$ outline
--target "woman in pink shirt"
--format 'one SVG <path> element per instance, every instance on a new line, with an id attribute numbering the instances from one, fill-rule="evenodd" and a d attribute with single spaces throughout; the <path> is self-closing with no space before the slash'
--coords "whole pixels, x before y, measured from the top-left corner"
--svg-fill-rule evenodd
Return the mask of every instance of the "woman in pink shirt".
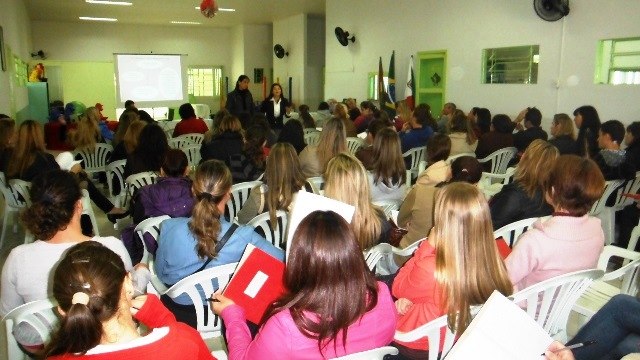
<path id="1" fill-rule="evenodd" d="M 226 334 L 230 360 L 245 359 L 327 359 L 377 348 L 389 344 L 393 338 L 396 322 L 395 308 L 388 289 L 383 283 L 377 282 L 365 263 L 362 252 L 348 223 L 336 213 L 316 211 L 307 216 L 295 231 L 284 277 L 284 285 L 288 291 L 279 298 L 267 313 L 259 332 L 253 341 L 246 323 L 244 310 L 229 299 L 219 294 L 214 295 L 213 311 L 222 316 L 226 326 Z"/>
<path id="2" fill-rule="evenodd" d="M 595 268 L 604 244 L 604 235 L 599 219 L 588 215 L 593 203 L 600 198 L 604 189 L 605 180 L 596 163 L 591 160 L 573 155 L 561 155 L 549 171 L 550 175 L 545 185 L 545 199 L 555 209 L 551 218 L 538 220 L 533 226 L 519 238 L 512 252 L 505 261 L 512 282 L 516 288 L 520 290 L 547 279 L 570 272 Z"/>

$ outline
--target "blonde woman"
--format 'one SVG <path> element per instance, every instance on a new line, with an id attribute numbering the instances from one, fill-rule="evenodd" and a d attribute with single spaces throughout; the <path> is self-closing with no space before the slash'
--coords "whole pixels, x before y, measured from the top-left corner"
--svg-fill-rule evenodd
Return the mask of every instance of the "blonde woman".
<path id="1" fill-rule="evenodd" d="M 204 162 L 197 168 L 192 187 L 195 203 L 190 218 L 183 217 L 165 220 L 162 224 L 156 255 L 155 268 L 158 278 L 167 285 L 172 285 L 188 276 L 205 269 L 239 261 L 246 247 L 250 243 L 279 259 L 284 259 L 283 251 L 275 247 L 255 232 L 252 227 L 234 225 L 223 216 L 226 203 L 230 197 L 232 182 L 231 173 L 223 162 L 216 160 L 209 160 Z M 161 297 L 163 302 L 175 315 L 177 319 L 195 327 L 196 323 L 195 309 L 188 296 L 184 294 L 174 300 L 165 296 Z M 228 239 L 223 245 L 220 240 L 226 237 Z"/>
<path id="2" fill-rule="evenodd" d="M 382 242 L 388 242 L 387 235 L 390 226 L 382 210 L 374 206 L 371 201 L 369 182 L 366 171 L 360 162 L 354 157 L 347 153 L 341 153 L 328 162 L 325 178 L 325 196 L 346 203 L 355 207 L 355 212 L 351 224 L 362 250 L 366 250 Z"/>
<path id="3" fill-rule="evenodd" d="M 121 114 L 116 132 L 113 139 L 113 145 L 115 146 L 122 141 L 130 124 L 135 121 L 140 119 L 139 116 L 135 110 L 126 110 Z"/>
<path id="4" fill-rule="evenodd" d="M 576 154 L 577 150 L 576 141 L 576 133 L 572 119 L 565 113 L 555 114 L 551 125 L 550 132 L 553 138 L 549 142 L 557 148 L 558 148 L 560 155 L 571 154 Z"/>
<path id="5" fill-rule="evenodd" d="M 319 141 L 318 145 L 308 145 L 300 154 L 300 160 L 303 173 L 307 178 L 310 177 L 320 176 L 324 173 L 328 163 L 332 158 L 341 153 L 347 151 L 346 134 L 344 124 L 339 118 L 332 118 L 326 122 L 320 135 Z"/>
<path id="6" fill-rule="evenodd" d="M 504 186 L 501 191 L 491 199 L 490 208 L 494 229 L 498 229 L 513 222 L 528 218 L 551 215 L 553 211 L 552 207 L 544 200 L 544 185 L 550 175 L 550 171 L 559 155 L 558 149 L 547 141 L 536 138 L 527 148 L 523 154 L 515 173 L 513 182 Z"/>
<path id="7" fill-rule="evenodd" d="M 17 131 L 17 135 L 14 147 L 6 149 L 3 155 L 2 170 L 5 174 L 7 180 L 15 178 L 27 181 L 32 181 L 35 176 L 41 173 L 52 170 L 59 169 L 59 167 L 52 155 L 46 152 L 45 147 L 43 130 L 41 125 L 37 122 L 33 120 L 27 120 L 21 123 Z"/>
<path id="8" fill-rule="evenodd" d="M 254 217 L 264 212 L 269 212 L 272 223 L 276 222 L 276 210 L 282 210 L 289 211 L 293 204 L 296 195 L 305 185 L 305 178 L 301 171 L 299 158 L 295 150 L 291 144 L 287 143 L 276 143 L 271 149 L 266 162 L 265 178 L 265 183 L 257 186 L 252 189 L 248 199 L 238 214 L 238 223 L 245 224 Z"/>
<path id="9" fill-rule="evenodd" d="M 393 201 L 399 203 L 404 197 L 406 190 L 405 182 L 406 174 L 406 169 L 403 157 L 402 157 L 400 141 L 396 132 L 389 128 L 384 128 L 378 132 L 374 139 L 373 146 L 373 170 L 368 175 L 372 201 Z"/>
<path id="10" fill-rule="evenodd" d="M 123 138 L 123 140 L 116 145 L 109 159 L 109 163 L 119 160 L 125 160 L 129 155 L 133 153 L 137 146 L 140 138 L 140 134 L 144 128 L 147 124 L 147 122 L 139 120 L 134 120 L 129 126 Z"/>
<path id="11" fill-rule="evenodd" d="M 487 203 L 484 196 L 477 187 L 467 183 L 456 182 L 445 186 L 437 195 L 434 214 L 435 222 L 427 241 L 423 242 L 414 255 L 400 270 L 393 283 L 392 294 L 397 298 L 396 307 L 399 314 L 397 331 L 408 332 L 442 315 L 447 315 L 449 325 L 458 335 L 463 333 L 471 321 L 471 306 L 482 304 L 486 301 L 493 291 L 497 290 L 506 296 L 510 295 L 513 290 L 504 264 L 498 253 Z M 410 343 L 397 343 L 399 349 L 405 357 L 413 359 L 425 359 L 430 344 L 424 338 Z"/>
<path id="12" fill-rule="evenodd" d="M 99 125 L 99 111 L 94 107 L 88 107 L 86 110 L 84 115 L 80 117 L 77 128 L 70 133 L 70 140 L 73 146 L 77 149 L 90 149 L 95 147 L 96 143 L 104 142 Z"/>
<path id="13" fill-rule="evenodd" d="M 345 104 L 337 103 L 334 110 L 333 115 L 338 118 L 343 122 L 345 128 L 346 136 L 349 137 L 356 137 L 358 133 L 353 121 L 349 118 L 347 108 Z"/>
<path id="14" fill-rule="evenodd" d="M 474 153 L 478 144 L 478 140 L 474 132 L 470 122 L 465 114 L 458 109 L 450 122 L 450 132 L 449 137 L 451 140 L 451 147 L 450 156 L 452 156 L 464 153 Z"/>
<path id="15" fill-rule="evenodd" d="M 230 156 L 242 153 L 244 142 L 244 136 L 242 126 L 238 117 L 228 114 L 222 118 L 217 127 L 207 132 L 200 150 L 201 157 L 203 161 L 214 159 L 224 161 L 228 166 Z"/>

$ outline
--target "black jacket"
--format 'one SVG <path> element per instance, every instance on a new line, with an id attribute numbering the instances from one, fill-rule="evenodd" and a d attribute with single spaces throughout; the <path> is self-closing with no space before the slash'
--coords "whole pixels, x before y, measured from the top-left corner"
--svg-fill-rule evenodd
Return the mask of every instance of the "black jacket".
<path id="1" fill-rule="evenodd" d="M 518 152 L 524 152 L 531 142 L 537 139 L 548 140 L 548 135 L 542 128 L 538 127 L 531 127 L 513 135 L 514 141 L 514 145 L 518 150 Z"/>
<path id="2" fill-rule="evenodd" d="M 634 179 L 637 170 L 635 166 L 635 161 L 631 152 L 623 151 L 614 151 L 602 150 L 593 157 L 593 161 L 598 165 L 604 176 L 605 180 L 613 180 L 622 179 L 627 180 Z"/>
<path id="3" fill-rule="evenodd" d="M 284 97 L 281 97 L 280 105 L 280 115 L 277 117 L 274 116 L 274 108 L 273 103 L 270 98 L 265 99 L 262 103 L 260 109 L 261 112 L 265 113 L 267 121 L 269 122 L 271 129 L 282 129 L 284 125 L 283 119 L 286 113 L 286 108 L 290 106 L 290 102 Z"/>
<path id="4" fill-rule="evenodd" d="M 540 190 L 535 193 L 533 198 L 530 198 L 521 186 L 516 182 L 504 186 L 501 191 L 492 198 L 489 202 L 492 221 L 494 230 L 517 221 L 533 217 L 539 217 L 551 215 L 553 211 L 552 207 L 545 202 L 543 194 Z"/>
<path id="5" fill-rule="evenodd" d="M 238 116 L 243 113 L 246 113 L 253 117 L 255 106 L 253 100 L 252 94 L 247 90 L 243 91 L 236 89 L 227 94 L 227 98 L 225 107 L 232 115 Z"/>
<path id="6" fill-rule="evenodd" d="M 556 147 L 561 155 L 572 154 L 577 155 L 576 142 L 571 136 L 567 135 L 562 135 L 549 140 L 549 142 Z"/>
<path id="7" fill-rule="evenodd" d="M 229 158 L 233 155 L 242 153 L 244 141 L 243 140 L 242 135 L 238 132 L 226 131 L 216 136 L 210 141 L 202 144 L 200 150 L 202 162 L 212 159 L 220 160 L 225 162 L 229 167 Z"/>

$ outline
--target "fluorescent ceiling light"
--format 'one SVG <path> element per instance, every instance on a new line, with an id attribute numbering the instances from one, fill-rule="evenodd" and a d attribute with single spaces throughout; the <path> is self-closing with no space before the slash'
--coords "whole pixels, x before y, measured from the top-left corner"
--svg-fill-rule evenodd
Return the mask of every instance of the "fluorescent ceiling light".
<path id="1" fill-rule="evenodd" d="M 84 0 L 87 2 L 85 3 L 95 4 L 114 5 L 129 6 L 134 5 L 130 2 L 124 1 L 118 1 L 100 0 Z"/>
<path id="2" fill-rule="evenodd" d="M 172 24 L 183 24 L 194 25 L 198 25 L 202 24 L 200 22 L 186 21 L 171 21 Z"/>
<path id="3" fill-rule="evenodd" d="M 119 21 L 115 18 L 108 18 L 90 17 L 81 17 L 83 16 L 79 17 L 80 20 L 93 21 L 99 21 L 114 22 Z"/>
<path id="4" fill-rule="evenodd" d="M 224 12 L 235 12 L 236 10 L 237 9 L 227 8 L 220 8 L 217 10 Z M 200 11 L 200 7 L 198 6 L 195 7 L 196 10 Z"/>

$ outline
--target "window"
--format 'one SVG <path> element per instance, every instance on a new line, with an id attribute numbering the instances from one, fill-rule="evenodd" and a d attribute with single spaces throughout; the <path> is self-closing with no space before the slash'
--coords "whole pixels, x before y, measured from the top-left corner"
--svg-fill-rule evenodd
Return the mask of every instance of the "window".
<path id="1" fill-rule="evenodd" d="M 489 84 L 536 84 L 538 75 L 539 53 L 539 45 L 483 49 L 483 72 L 482 83 Z"/>
<path id="2" fill-rule="evenodd" d="M 636 85 L 640 84 L 640 38 L 626 38 L 624 39 L 615 39 L 603 40 L 599 42 L 596 63 L 595 83 L 600 84 L 609 84 L 616 85 L 625 84 Z"/>
<path id="3" fill-rule="evenodd" d="M 19 87 L 25 87 L 28 80 L 28 64 L 17 57 L 15 55 L 13 58 L 14 70 L 15 79 L 14 77 L 15 84 Z"/>
<path id="4" fill-rule="evenodd" d="M 368 76 L 368 99 L 377 100 L 378 100 L 378 72 L 370 72 Z M 388 91 L 388 83 L 389 78 L 387 76 L 383 76 L 383 80 L 385 91 L 389 92 Z"/>
<path id="5" fill-rule="evenodd" d="M 222 80 L 222 67 L 190 67 L 188 70 L 188 94 L 197 97 L 218 97 L 220 96 Z"/>

